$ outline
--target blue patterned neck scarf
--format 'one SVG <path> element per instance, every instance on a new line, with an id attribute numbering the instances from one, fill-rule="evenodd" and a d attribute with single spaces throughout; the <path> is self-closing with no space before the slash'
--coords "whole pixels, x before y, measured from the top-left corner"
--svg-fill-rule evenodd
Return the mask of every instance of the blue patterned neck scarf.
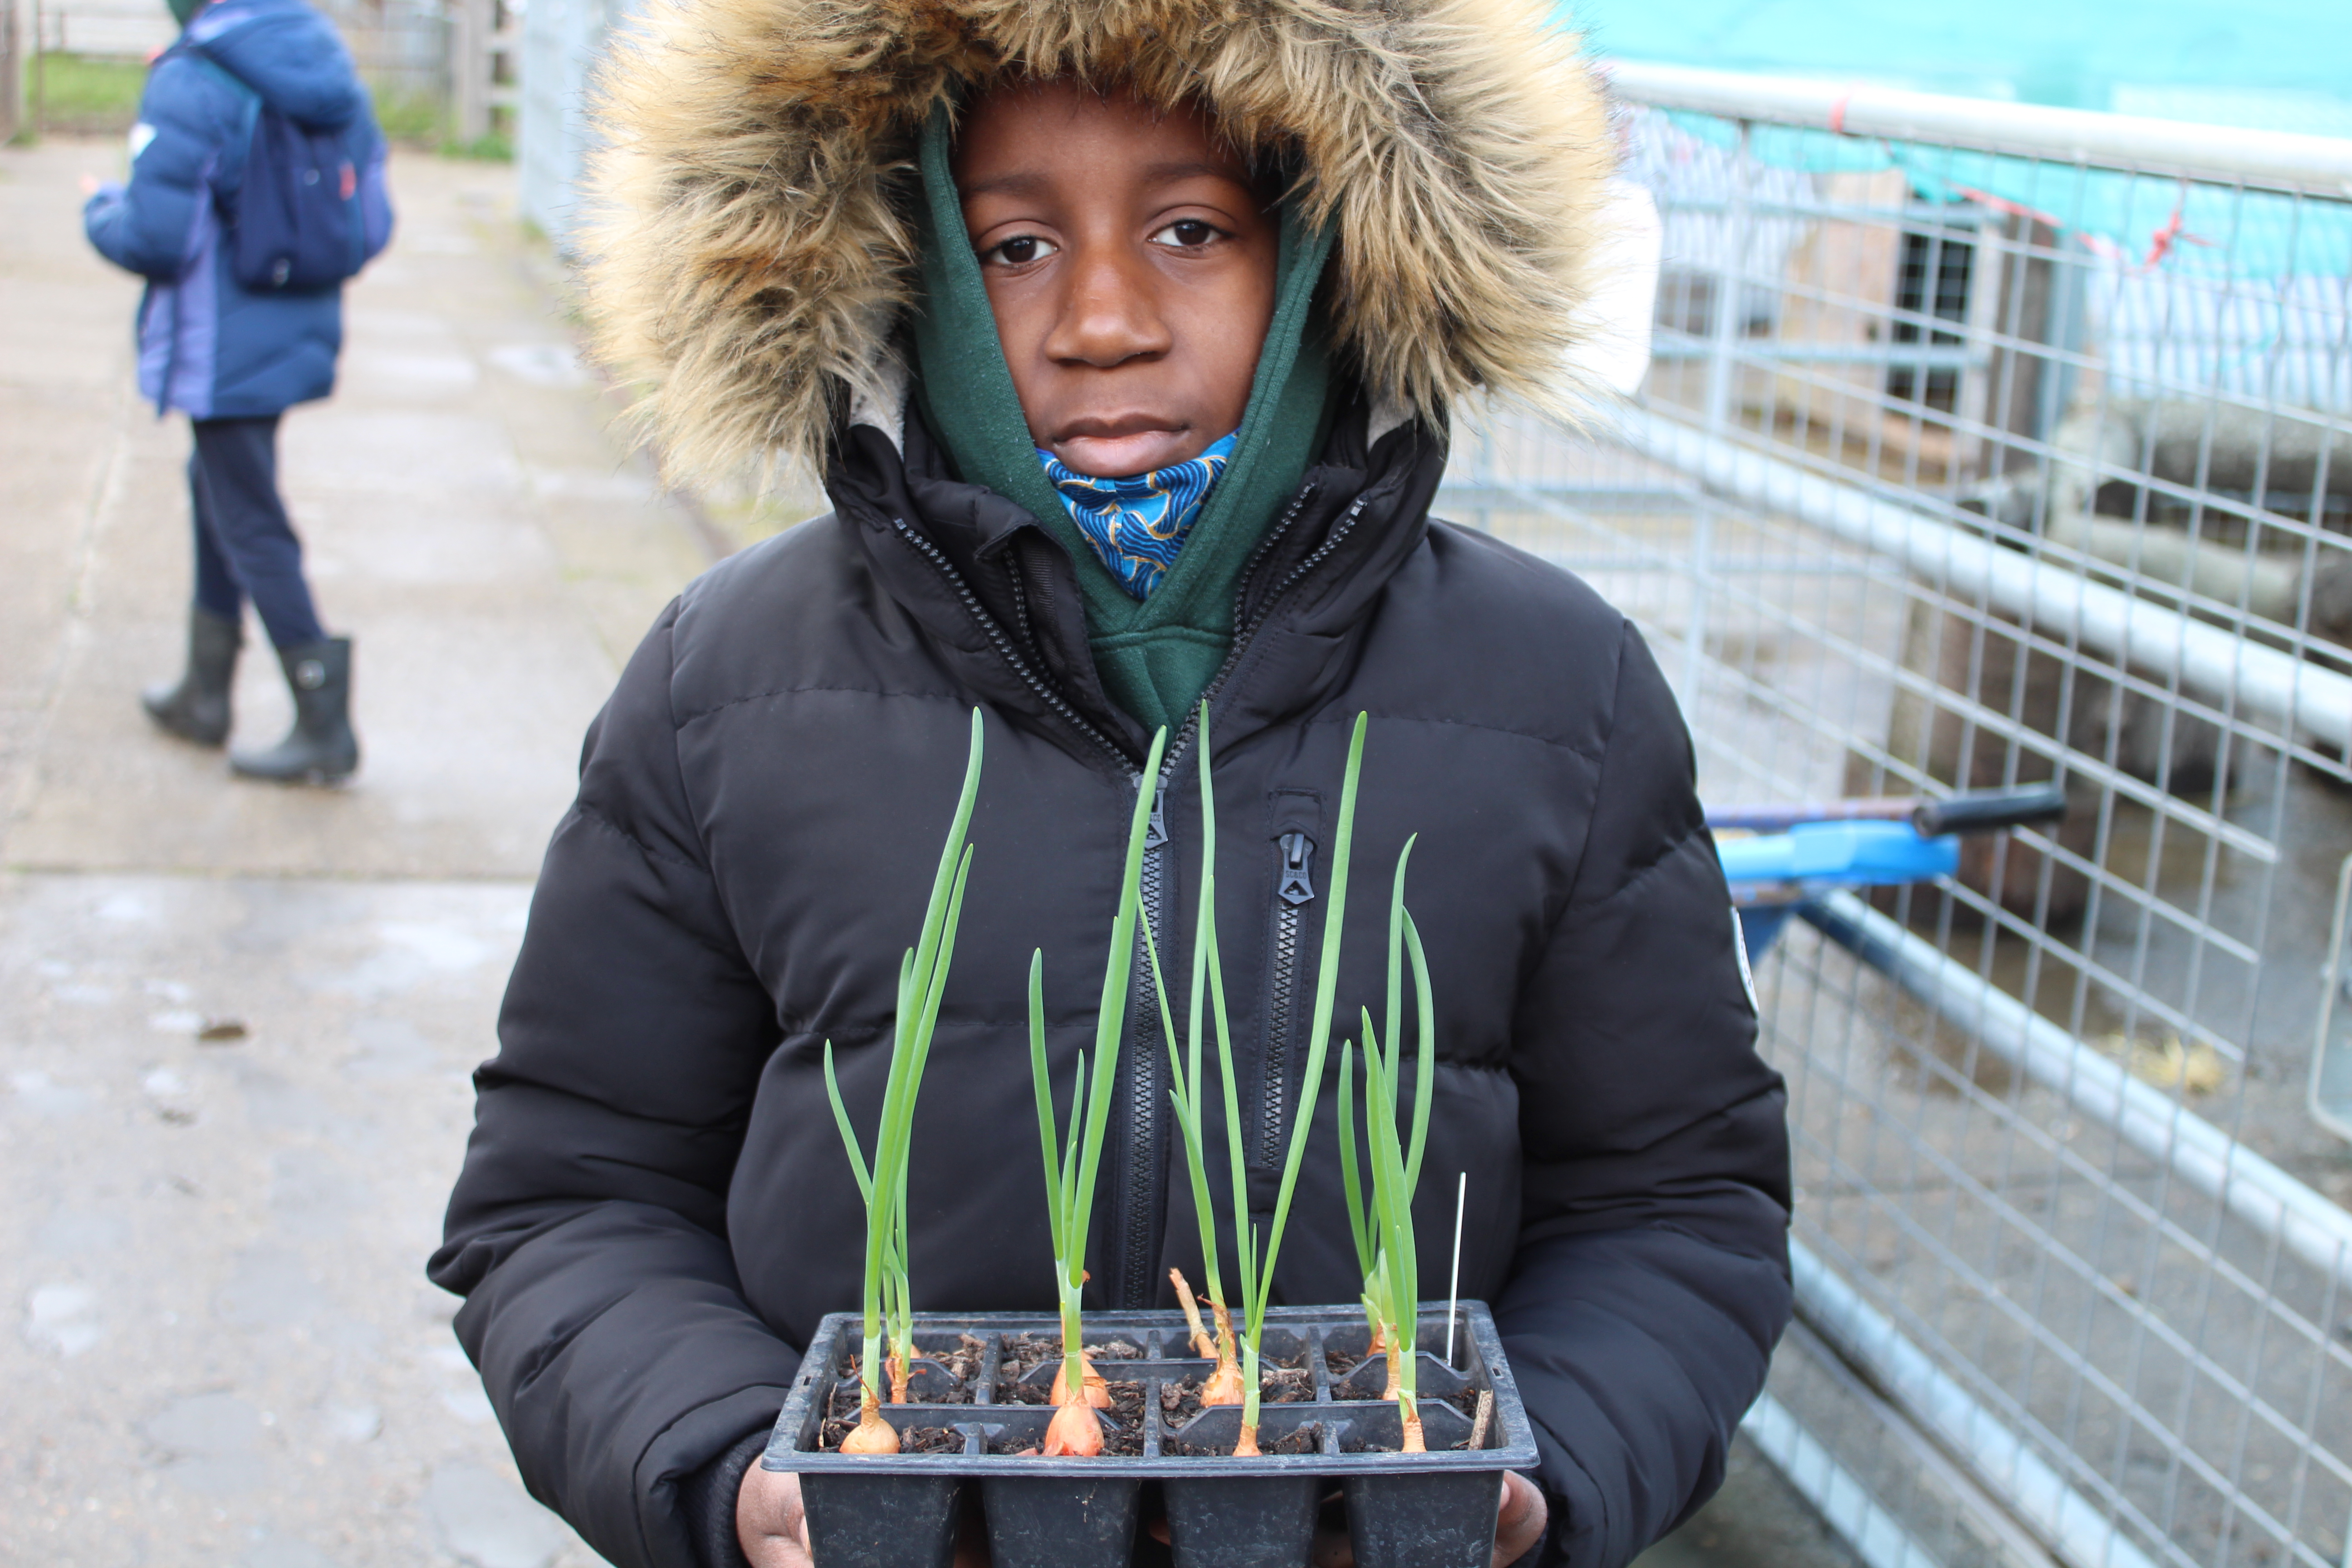
<path id="1" fill-rule="evenodd" d="M 1047 479 L 1059 494 L 1069 515 L 1106 566 L 1130 596 L 1145 600 L 1168 573 L 1216 481 L 1228 464 L 1238 437 L 1237 431 L 1215 442 L 1196 458 L 1131 478 L 1102 479 L 1076 474 L 1043 448 L 1036 451 Z"/>

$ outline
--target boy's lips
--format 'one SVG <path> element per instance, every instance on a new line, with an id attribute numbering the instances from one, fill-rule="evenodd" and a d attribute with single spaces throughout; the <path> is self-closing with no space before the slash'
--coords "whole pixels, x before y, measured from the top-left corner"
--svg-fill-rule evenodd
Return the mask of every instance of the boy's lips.
<path id="1" fill-rule="evenodd" d="M 1100 477 L 1128 477 L 1182 460 L 1191 443 L 1189 424 L 1165 416 L 1137 414 L 1073 419 L 1056 434 L 1052 445 L 1058 458 L 1076 470 Z"/>

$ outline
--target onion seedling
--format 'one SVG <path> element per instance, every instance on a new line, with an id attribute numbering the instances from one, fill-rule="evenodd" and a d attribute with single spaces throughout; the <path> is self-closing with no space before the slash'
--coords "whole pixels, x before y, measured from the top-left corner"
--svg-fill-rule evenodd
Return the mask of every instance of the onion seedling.
<path id="1" fill-rule="evenodd" d="M 1355 1247 L 1364 1279 L 1363 1301 L 1371 1332 L 1370 1353 L 1386 1355 L 1388 1377 L 1384 1396 L 1400 1402 L 1403 1452 L 1426 1451 L 1417 1402 L 1418 1258 L 1411 1207 L 1421 1171 L 1433 1093 L 1434 1011 L 1424 950 L 1402 896 L 1412 841 L 1409 840 L 1399 859 L 1391 891 L 1385 1048 L 1367 1008 L 1362 1016 L 1365 1109 L 1364 1141 L 1372 1179 L 1368 1195 L 1360 1181 L 1355 1134 L 1351 1047 L 1342 1045 L 1339 1136 L 1345 1194 Z M 1401 1131 L 1403 969 L 1410 959 L 1417 1004 L 1416 1066 L 1409 1131 Z"/>
<path id="2" fill-rule="evenodd" d="M 879 1413 L 886 1321 L 893 1402 L 904 1403 L 912 1346 L 912 1299 L 908 1275 L 908 1183 L 914 1106 L 934 1034 L 952 953 L 972 852 L 966 837 L 976 797 L 982 758 L 982 718 L 973 710 L 967 767 L 961 795 L 939 863 L 917 946 L 903 954 L 898 985 L 896 1016 L 880 1119 L 870 1163 L 862 1149 L 835 1078 L 831 1041 L 824 1045 L 827 1095 L 866 1209 L 859 1423 L 840 1444 L 843 1454 L 884 1455 L 899 1452 L 899 1434 Z"/>
<path id="3" fill-rule="evenodd" d="M 1258 1457 L 1264 1328 L 1279 1248 L 1318 1103 L 1336 1000 L 1355 809 L 1368 716 L 1360 713 L 1351 733 L 1338 816 L 1316 997 L 1301 1089 L 1286 1151 L 1283 1171 L 1269 1226 L 1262 1237 L 1251 1224 L 1231 1033 L 1227 1025 L 1221 967 L 1213 926 L 1213 862 L 1205 862 L 1202 936 L 1195 967 L 1192 1040 L 1197 1050 L 1200 988 L 1205 976 L 1217 1026 L 1244 1324 L 1239 1339 L 1243 1408 L 1234 1457 Z M 1197 1057 L 1185 1063 L 1183 1104 L 1179 1115 L 1194 1175 L 1195 1202 L 1208 1226 L 1209 1206 L 1199 1136 Z M 1201 767 L 1205 814 L 1211 787 L 1205 745 Z M 1213 1269 L 1214 1237 L 1204 1236 L 1204 1261 Z M 1213 836 L 1203 852 L 1213 854 Z"/>
<path id="4" fill-rule="evenodd" d="M 1202 702 L 1197 719 L 1202 804 L 1202 874 L 1188 1005 L 1188 1031 L 1180 1043 L 1171 1016 L 1154 934 L 1146 918 L 1144 935 L 1171 1060 L 1170 1095 L 1187 1164 L 1202 1254 L 1203 1280 L 1215 1327 L 1213 1336 L 1202 1323 L 1193 1293 L 1180 1269 L 1171 1268 L 1170 1277 L 1191 1331 L 1195 1351 L 1216 1363 L 1200 1388 L 1202 1405 L 1244 1404 L 1245 1394 L 1231 1312 L 1224 1291 L 1201 1121 L 1204 991 L 1213 1002 L 1226 1121 L 1228 1158 L 1238 1179 L 1241 1172 L 1239 1106 L 1234 1088 L 1234 1048 L 1215 943 L 1216 831 L 1207 702 Z"/>
<path id="5" fill-rule="evenodd" d="M 1034 953 L 1028 983 L 1031 1059 L 1063 1339 L 1063 1359 L 1050 1395 L 1055 1407 L 1040 1452 L 1046 1457 L 1092 1457 L 1102 1452 L 1102 1431 L 1095 1411 L 1111 1405 L 1107 1384 L 1084 1354 L 1081 1311 L 1091 1213 L 1115 1081 L 1139 919 L 1141 868 L 1153 792 L 1167 739 L 1164 729 L 1156 736 L 1138 788 L 1100 996 L 1092 1069 L 1081 1051 L 1072 1091 L 1066 1134 L 1057 1129 L 1046 1061 L 1041 952 Z"/>

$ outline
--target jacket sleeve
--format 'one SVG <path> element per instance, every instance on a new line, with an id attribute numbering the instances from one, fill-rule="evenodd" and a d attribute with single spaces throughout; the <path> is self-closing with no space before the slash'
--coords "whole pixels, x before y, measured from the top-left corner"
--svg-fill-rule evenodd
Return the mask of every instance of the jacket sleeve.
<path id="1" fill-rule="evenodd" d="M 501 1013 L 499 1054 L 477 1071 L 478 1117 L 429 1277 L 467 1299 L 455 1328 L 483 1378 L 528 1488 L 621 1568 L 692 1568 L 698 1558 L 679 1486 L 773 1418 L 800 1360 L 744 1300 L 726 1234 L 726 1195 L 760 1073 L 779 1036 L 769 998 L 740 952 L 709 870 L 680 777 L 669 701 L 674 604 L 635 654 L 586 742 L 578 798 L 553 835 Z"/>
<path id="2" fill-rule="evenodd" d="M 1673 698 L 1646 647 L 1629 625 L 1622 637 L 1612 715 L 1583 855 L 1547 951 L 1522 998 L 1515 1049 L 1524 1154 L 1522 1228 L 1512 1277 L 1497 1307 L 1498 1326 L 1538 1434 L 1553 1521 L 1544 1563 L 1618 1568 L 1675 1526 L 1719 1486 L 1735 1426 L 1763 1385 L 1769 1354 L 1791 1310 L 1786 1241 L 1790 1182 L 1783 1086 L 1756 1053 L 1756 1019 L 1742 970 L 1727 890 L 1696 795 L 1691 747 Z"/>
<path id="3" fill-rule="evenodd" d="M 102 187 L 85 205 L 85 229 L 91 245 L 114 264 L 160 282 L 174 281 L 195 257 L 203 236 L 205 210 L 213 198 L 214 184 L 245 121 L 243 101 L 203 63 L 184 55 L 160 60 L 142 94 L 128 185 Z"/>

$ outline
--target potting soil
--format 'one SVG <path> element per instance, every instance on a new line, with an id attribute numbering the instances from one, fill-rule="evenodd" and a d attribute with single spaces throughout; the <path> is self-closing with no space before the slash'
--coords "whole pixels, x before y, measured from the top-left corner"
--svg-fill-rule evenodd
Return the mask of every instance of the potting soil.
<path id="1" fill-rule="evenodd" d="M 1275 1366 L 1261 1373 L 1260 1394 L 1261 1405 L 1273 1405 L 1313 1402 L 1316 1394 L 1310 1371 L 1302 1365 Z M 1205 1379 L 1201 1373 L 1161 1384 L 1160 1398 L 1166 1423 L 1171 1428 L 1181 1426 L 1202 1408 L 1202 1391 Z"/>
<path id="2" fill-rule="evenodd" d="M 1319 1452 L 1321 1426 L 1309 1423 L 1279 1438 L 1262 1436 L 1261 1451 L 1266 1455 L 1311 1455 Z M 1189 1458 L 1231 1458 L 1232 1447 L 1193 1443 L 1173 1437 L 1163 1439 L 1161 1452 L 1172 1456 Z"/>
<path id="3" fill-rule="evenodd" d="M 1031 1333 L 1007 1337 L 1003 1341 L 997 1384 L 1008 1395 L 1040 1367 L 1057 1368 L 1064 1356 L 1064 1343 L 1058 1335 Z M 1144 1359 L 1145 1349 L 1123 1339 L 1085 1345 L 1087 1360 L 1100 1370 L 1100 1363 Z M 1039 1384 L 1039 1398 L 1030 1403 L 1047 1403 L 1045 1384 L 1050 1382 L 1051 1371 Z"/>
<path id="4" fill-rule="evenodd" d="M 962 1434 L 949 1426 L 910 1426 L 900 1430 L 901 1454 L 957 1454 L 963 1450 Z M 854 1410 L 850 1418 L 828 1418 L 820 1431 L 820 1446 L 823 1450 L 838 1451 L 842 1442 L 858 1425 Z"/>
<path id="5" fill-rule="evenodd" d="M 910 1364 L 908 1403 L 951 1405 L 974 1403 L 976 1386 L 982 1380 L 984 1342 L 966 1333 L 955 1346 L 932 1349 L 914 1358 Z M 856 1415 L 856 1387 L 860 1375 L 860 1357 L 854 1353 L 846 1357 L 843 1381 L 834 1388 L 827 1415 Z"/>

